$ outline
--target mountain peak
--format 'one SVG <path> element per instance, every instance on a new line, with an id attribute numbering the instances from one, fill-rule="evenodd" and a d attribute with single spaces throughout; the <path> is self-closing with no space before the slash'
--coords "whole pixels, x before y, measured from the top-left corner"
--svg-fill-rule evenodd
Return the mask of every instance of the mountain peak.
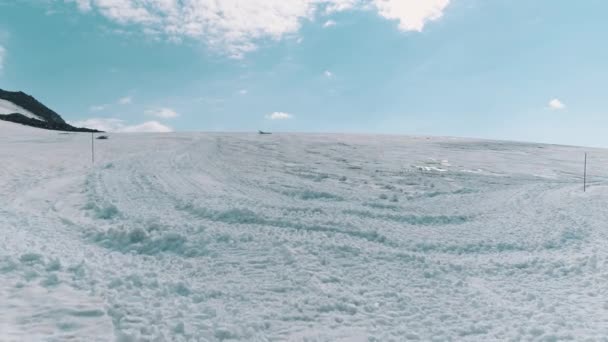
<path id="1" fill-rule="evenodd" d="M 53 130 L 91 132 L 98 132 L 96 130 L 74 127 L 70 125 L 57 113 L 40 102 L 32 96 L 22 91 L 7 91 L 0 88 L 0 120 L 10 121 L 30 126 Z"/>

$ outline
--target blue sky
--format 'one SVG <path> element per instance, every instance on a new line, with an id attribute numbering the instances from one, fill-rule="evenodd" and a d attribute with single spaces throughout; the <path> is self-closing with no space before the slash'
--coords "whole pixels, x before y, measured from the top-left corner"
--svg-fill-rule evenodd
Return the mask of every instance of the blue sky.
<path id="1" fill-rule="evenodd" d="M 194 131 L 257 131 L 348 132 L 460 136 L 602 146 L 608 146 L 608 113 L 606 99 L 608 76 L 608 44 L 604 43 L 608 28 L 608 2 L 597 0 L 574 2 L 546 0 L 526 1 L 492 0 L 47 0 L 0 1 L 0 88 L 30 93 L 72 122 L 126 131 L 157 130 Z"/>

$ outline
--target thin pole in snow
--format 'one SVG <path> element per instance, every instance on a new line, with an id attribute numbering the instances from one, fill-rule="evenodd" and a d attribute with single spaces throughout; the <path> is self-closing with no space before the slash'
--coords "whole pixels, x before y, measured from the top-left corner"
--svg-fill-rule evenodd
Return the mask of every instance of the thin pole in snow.
<path id="1" fill-rule="evenodd" d="M 94 154 L 94 132 L 91 132 L 91 143 L 92 159 L 92 164 L 94 164 L 94 159 L 95 161 Z"/>
<path id="2" fill-rule="evenodd" d="M 584 186 L 583 188 L 585 193 L 586 191 L 586 175 L 587 171 L 586 173 L 587 165 L 587 153 L 585 153 L 584 164 Z"/>

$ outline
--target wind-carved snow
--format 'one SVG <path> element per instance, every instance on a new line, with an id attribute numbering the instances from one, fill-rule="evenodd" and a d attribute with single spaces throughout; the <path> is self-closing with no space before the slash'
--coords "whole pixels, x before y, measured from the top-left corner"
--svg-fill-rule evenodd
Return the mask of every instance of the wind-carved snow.
<path id="1" fill-rule="evenodd" d="M 505 340 L 599 340 L 608 335 L 608 235 L 607 186 L 608 152 L 589 148 L 589 189 L 581 192 L 583 148 L 461 139 L 373 136 L 273 134 L 113 134 L 108 141 L 96 141 L 96 165 L 90 166 L 90 135 L 51 133 L 0 121 L 0 231 L 0 340 L 134 340 L 270 341 Z"/>
<path id="2" fill-rule="evenodd" d="M 31 118 L 42 121 L 46 121 L 45 120 L 29 111 L 9 101 L 2 99 L 0 99 L 0 114 L 11 114 L 18 113 L 23 115 L 29 118 Z"/>

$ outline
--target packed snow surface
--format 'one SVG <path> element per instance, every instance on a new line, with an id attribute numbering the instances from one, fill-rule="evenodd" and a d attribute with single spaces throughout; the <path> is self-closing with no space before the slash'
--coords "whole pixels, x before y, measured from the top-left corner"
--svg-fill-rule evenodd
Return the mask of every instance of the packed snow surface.
<path id="1" fill-rule="evenodd" d="M 46 121 L 45 120 L 29 111 L 17 105 L 12 102 L 2 99 L 0 99 L 0 114 L 11 114 L 18 113 L 23 115 L 27 117 L 42 121 Z"/>
<path id="2" fill-rule="evenodd" d="M 92 341 L 376 341 L 605 340 L 608 331 L 608 150 L 561 146 L 448 138 L 351 135 L 173 133 L 169 134 L 113 134 L 108 141 L 96 141 L 95 165 L 91 165 L 89 134 L 64 134 L 0 122 L 0 341 L 80 340 Z M 583 152 L 589 152 L 588 190 L 582 191 Z"/>

